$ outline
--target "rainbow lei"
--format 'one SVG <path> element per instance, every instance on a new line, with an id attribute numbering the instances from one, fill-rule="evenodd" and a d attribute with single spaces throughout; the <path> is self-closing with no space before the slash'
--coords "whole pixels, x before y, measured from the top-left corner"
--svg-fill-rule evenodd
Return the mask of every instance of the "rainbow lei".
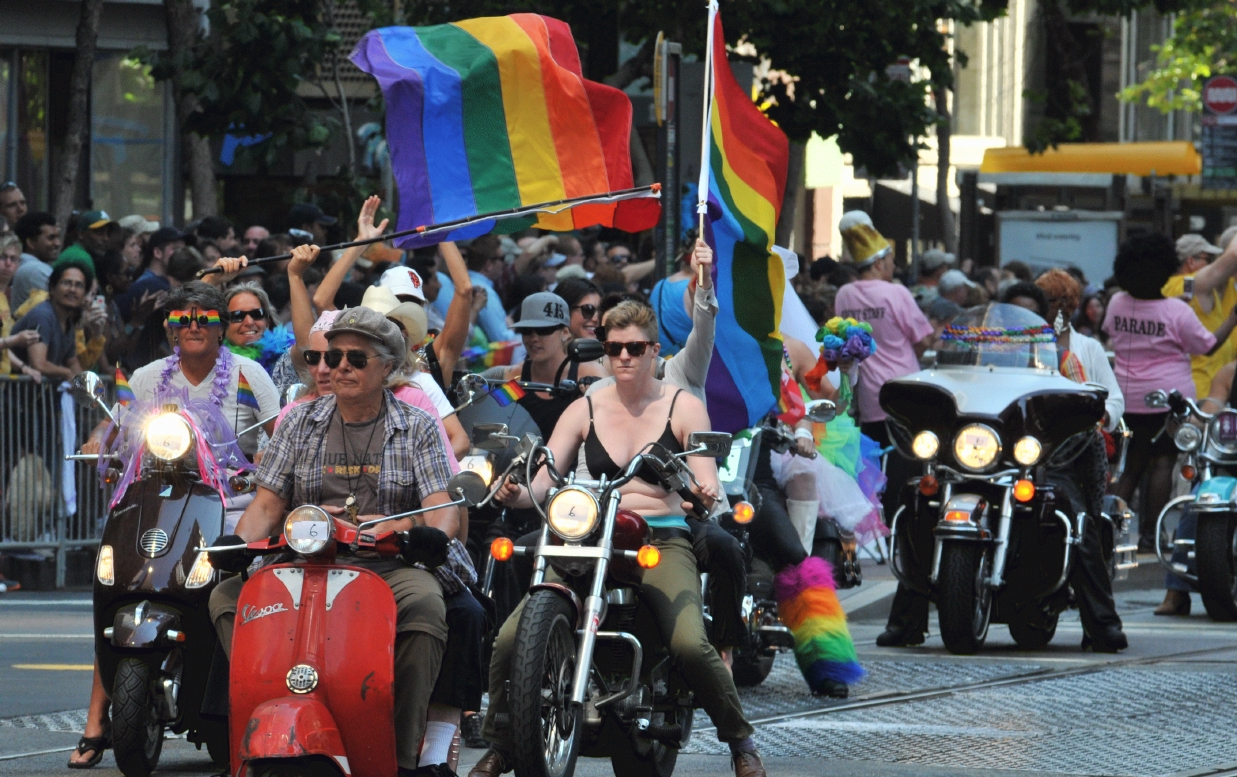
<path id="1" fill-rule="evenodd" d="M 1056 341 L 1055 333 L 1050 325 L 1022 328 L 993 328 L 950 325 L 944 328 L 941 339 L 970 345 L 987 344 L 1017 344 L 1052 343 Z"/>

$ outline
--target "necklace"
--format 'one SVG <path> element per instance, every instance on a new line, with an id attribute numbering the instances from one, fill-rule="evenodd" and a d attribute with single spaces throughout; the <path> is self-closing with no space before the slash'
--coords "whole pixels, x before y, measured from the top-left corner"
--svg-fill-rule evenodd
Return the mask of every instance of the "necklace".
<path id="1" fill-rule="evenodd" d="M 376 431 L 385 414 L 385 401 L 381 410 L 372 422 L 370 435 L 365 447 L 355 466 L 357 466 L 357 476 L 354 482 L 352 475 L 353 460 L 358 458 L 349 452 L 349 438 L 347 426 L 342 415 L 339 414 L 345 458 L 345 478 L 349 489 L 349 493 L 344 506 L 352 522 L 357 524 L 357 516 L 359 508 L 356 496 L 357 485 L 360 483 L 365 465 L 364 459 L 371 446 Z"/>
<path id="2" fill-rule="evenodd" d="M 231 376 L 232 358 L 230 352 L 225 348 L 220 350 L 216 363 L 213 369 L 213 377 L 211 393 L 211 401 L 217 407 L 222 408 L 225 399 L 231 382 Z M 156 399 L 166 395 L 171 391 L 171 382 L 180 368 L 180 349 L 177 345 L 173 350 L 173 355 L 167 358 L 155 390 Z"/>

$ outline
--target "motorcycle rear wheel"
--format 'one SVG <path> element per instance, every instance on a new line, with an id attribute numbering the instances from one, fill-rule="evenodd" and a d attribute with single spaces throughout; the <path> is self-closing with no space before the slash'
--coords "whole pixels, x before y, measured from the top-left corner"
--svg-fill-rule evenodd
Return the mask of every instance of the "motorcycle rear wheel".
<path id="1" fill-rule="evenodd" d="M 732 669 L 735 685 L 739 687 L 752 687 L 760 685 L 769 675 L 774 663 L 775 655 L 767 655 L 748 648 L 734 649 Z"/>
<path id="2" fill-rule="evenodd" d="M 517 631 L 510 683 L 509 707 L 512 733 L 515 745 L 515 777 L 571 777 L 578 756 L 582 737 L 582 709 L 572 709 L 570 698 L 576 663 L 575 613 L 571 604 L 554 591 L 542 590 L 533 592 L 526 602 Z"/>
<path id="3" fill-rule="evenodd" d="M 1198 586 L 1206 610 L 1211 619 L 1218 622 L 1228 622 L 1237 621 L 1237 538 L 1235 535 L 1233 519 L 1209 516 L 1199 520 L 1196 534 L 1195 551 Z"/>
<path id="4" fill-rule="evenodd" d="M 992 595 L 986 581 L 988 574 L 988 557 L 984 546 L 977 543 L 952 541 L 943 543 L 939 577 L 939 596 L 937 600 L 941 637 L 946 647 L 951 653 L 962 655 L 974 654 L 982 647 L 986 639 L 991 615 Z"/>
<path id="5" fill-rule="evenodd" d="M 655 741 L 648 743 L 648 752 L 642 755 L 632 738 L 628 735 L 614 738 L 611 745 L 611 764 L 615 777 L 671 777 L 677 764 L 678 748 Z M 694 711 L 687 711 L 682 724 L 690 731 Z"/>
<path id="6" fill-rule="evenodd" d="M 1011 621 L 1008 625 L 1010 634 L 1020 649 L 1027 650 L 1040 650 L 1046 647 L 1054 637 L 1059 619 L 1059 614 L 1055 614 L 1049 617 L 1045 616 L 1040 623 L 1032 623 L 1025 619 Z"/>
<path id="7" fill-rule="evenodd" d="M 136 658 L 126 658 L 118 665 L 112 691 L 112 745 L 117 765 L 125 777 L 148 777 L 157 766 L 161 753 L 164 732 L 151 688 L 151 669 L 147 664 Z"/>

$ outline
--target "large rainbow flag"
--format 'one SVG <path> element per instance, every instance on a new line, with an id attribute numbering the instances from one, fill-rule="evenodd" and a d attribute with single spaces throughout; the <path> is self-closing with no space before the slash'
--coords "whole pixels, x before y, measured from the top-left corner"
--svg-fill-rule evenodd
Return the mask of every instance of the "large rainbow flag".
<path id="1" fill-rule="evenodd" d="M 376 77 L 386 99 L 387 139 L 400 198 L 399 231 L 535 204 L 620 191 L 633 186 L 629 149 L 632 109 L 630 100 L 621 90 L 583 79 L 578 51 L 567 23 L 536 14 L 514 14 L 425 27 L 389 27 L 370 31 L 360 40 L 351 58 L 359 69 Z M 506 234 L 532 226 L 561 231 L 599 225 L 635 232 L 654 227 L 661 213 L 658 200 L 649 197 L 591 202 L 560 212 L 475 224 L 444 234 L 404 238 L 401 247 L 471 238 L 495 230 Z"/>
<path id="2" fill-rule="evenodd" d="M 772 250 L 787 177 L 788 143 L 786 136 L 763 115 L 734 78 L 727 59 L 721 20 L 714 5 L 710 13 L 713 92 L 708 137 L 707 213 L 703 237 L 715 253 L 715 287 L 719 302 L 714 353 L 706 383 L 709 413 L 715 430 L 731 432 L 754 425 L 778 404 L 783 346 L 779 331 L 785 276 L 782 260 Z"/>

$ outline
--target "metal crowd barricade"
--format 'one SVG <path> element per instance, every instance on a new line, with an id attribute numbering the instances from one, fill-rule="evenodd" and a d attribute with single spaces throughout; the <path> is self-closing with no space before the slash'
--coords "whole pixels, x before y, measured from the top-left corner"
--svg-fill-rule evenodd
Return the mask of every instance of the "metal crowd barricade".
<path id="1" fill-rule="evenodd" d="M 55 560 L 55 586 L 65 586 L 67 551 L 98 546 L 106 516 L 108 495 L 101 486 L 95 462 L 66 462 L 64 411 L 72 412 L 75 427 L 72 451 L 76 452 L 95 426 L 107 416 L 96 406 L 84 407 L 63 398 L 59 385 L 46 380 L 39 384 L 27 377 L 0 377 L 0 554 L 11 552 L 38 553 Z M 106 382 L 109 405 L 114 397 L 114 384 Z M 70 489 L 65 467 L 72 476 Z"/>

